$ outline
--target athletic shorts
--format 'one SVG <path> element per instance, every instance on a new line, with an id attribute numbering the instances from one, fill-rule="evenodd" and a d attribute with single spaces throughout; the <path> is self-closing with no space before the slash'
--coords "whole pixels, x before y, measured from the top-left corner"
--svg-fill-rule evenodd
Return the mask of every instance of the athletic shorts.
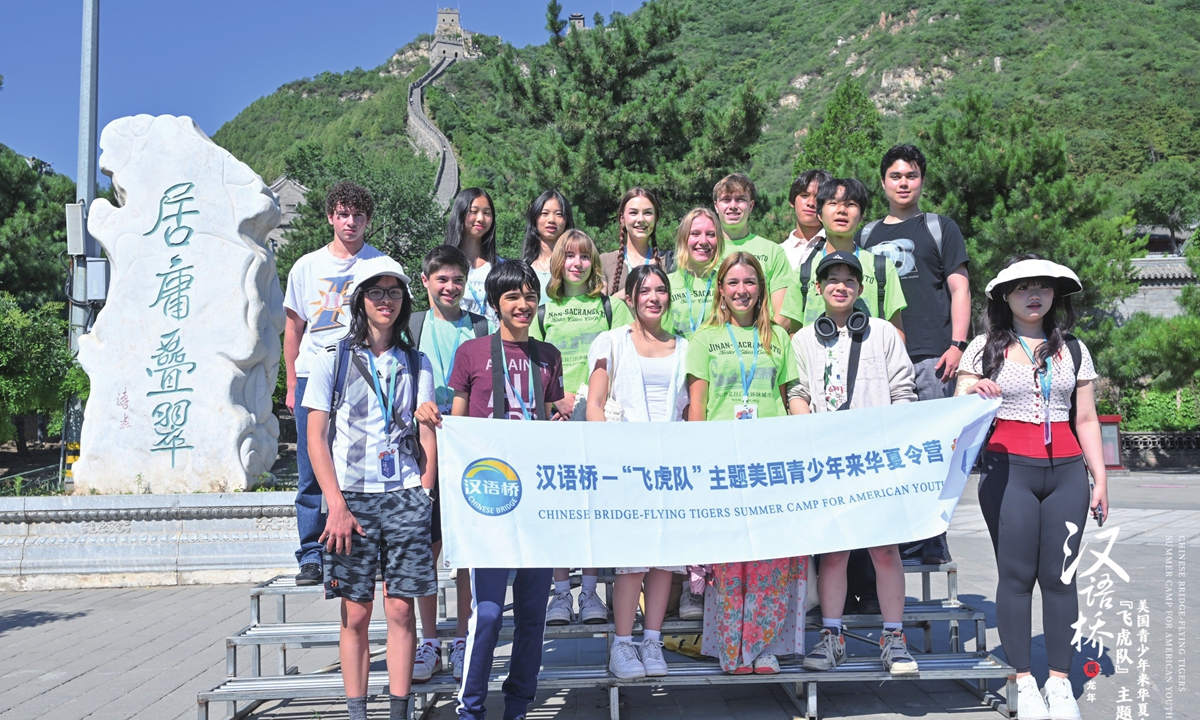
<path id="1" fill-rule="evenodd" d="M 351 551 L 347 554 L 334 554 L 324 550 L 325 595 L 327 599 L 338 597 L 360 602 L 372 602 L 375 592 L 375 577 L 381 569 L 387 596 L 414 598 L 436 594 L 437 582 L 430 541 L 432 501 L 420 487 L 383 493 L 343 493 L 348 508 L 364 531 L 365 537 L 354 533 L 351 538 Z"/>

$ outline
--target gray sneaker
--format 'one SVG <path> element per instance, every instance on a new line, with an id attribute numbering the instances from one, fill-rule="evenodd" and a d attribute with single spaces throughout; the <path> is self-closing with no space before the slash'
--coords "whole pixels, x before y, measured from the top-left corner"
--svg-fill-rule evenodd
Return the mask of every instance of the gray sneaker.
<path id="1" fill-rule="evenodd" d="M 429 681 L 434 674 L 441 671 L 442 665 L 439 649 L 429 642 L 421 642 L 416 650 L 412 678 L 412 683 L 423 683 Z"/>
<path id="2" fill-rule="evenodd" d="M 803 666 L 806 670 L 817 671 L 828 671 L 833 669 L 844 662 L 846 656 L 845 639 L 843 635 L 834 633 L 828 629 L 822 629 L 818 643 L 804 658 Z"/>
<path id="3" fill-rule="evenodd" d="M 581 590 L 579 597 L 579 612 L 581 621 L 585 624 L 602 624 L 608 622 L 608 611 L 605 605 L 594 591 Z"/>
<path id="4" fill-rule="evenodd" d="M 884 632 L 880 638 L 881 656 L 884 668 L 892 675 L 906 675 L 918 673 L 918 666 L 907 649 L 905 636 L 902 630 L 895 630 L 890 632 Z"/>
<path id="5" fill-rule="evenodd" d="M 571 624 L 574 613 L 574 603 L 570 591 L 560 593 L 555 593 L 550 600 L 547 610 L 546 621 L 546 625 L 557 626 Z"/>
<path id="6" fill-rule="evenodd" d="M 465 651 L 465 643 L 456 641 L 453 646 L 450 656 L 451 665 L 453 676 L 456 681 L 461 681 L 464 673 Z"/>
<path id="7" fill-rule="evenodd" d="M 642 678 L 646 676 L 646 670 L 638 656 L 637 650 L 633 642 L 615 642 L 612 646 L 610 653 L 609 670 L 615 677 L 622 679 L 631 679 Z"/>
<path id="8" fill-rule="evenodd" d="M 704 600 L 703 595 L 699 595 L 692 593 L 686 580 L 685 581 L 679 604 L 679 616 L 681 620 L 691 621 L 702 620 L 704 612 Z"/>

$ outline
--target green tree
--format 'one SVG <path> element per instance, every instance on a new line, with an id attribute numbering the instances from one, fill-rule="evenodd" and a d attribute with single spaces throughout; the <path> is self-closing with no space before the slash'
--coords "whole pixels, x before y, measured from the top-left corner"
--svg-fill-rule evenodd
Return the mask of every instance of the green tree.
<path id="1" fill-rule="evenodd" d="M 682 31 L 683 11 L 673 2 L 649 2 L 633 17 L 615 15 L 605 28 L 558 36 L 560 5 L 551 1 L 547 13 L 551 40 L 549 50 L 518 56 L 510 46 L 494 66 L 493 82 L 506 104 L 507 121 L 534 129 L 519 151 L 498 151 L 499 189 L 519 207 L 546 187 L 560 188 L 574 206 L 577 225 L 594 228 L 611 226 L 619 197 L 628 187 L 641 186 L 654 190 L 670 210 L 679 211 L 693 204 L 710 202 L 712 185 L 726 172 L 746 167 L 750 148 L 759 137 L 766 109 L 764 99 L 745 83 L 728 103 L 714 103 L 714 86 L 705 79 L 705 67 L 691 68 L 677 60 L 673 43 Z"/>
<path id="2" fill-rule="evenodd" d="M 853 79 L 840 82 L 826 109 L 822 123 L 806 137 L 802 152 L 796 158 L 793 170 L 794 176 L 813 168 L 826 169 L 837 177 L 856 177 L 863 180 L 872 193 L 874 199 L 870 208 L 864 208 L 864 218 L 874 218 L 887 208 L 876 181 L 878 161 L 883 152 L 883 126 L 880 112 L 859 85 Z"/>
<path id="3" fill-rule="evenodd" d="M 1130 217 L 1106 217 L 1111 198 L 1097 177 L 1079 178 L 1073 175 L 1062 133 L 1036 131 L 1032 112 L 1023 111 L 1008 115 L 996 111 L 989 96 L 973 92 L 952 103 L 952 111 L 918 134 L 928 159 L 928 174 L 923 191 L 932 209 L 955 220 L 962 229 L 971 259 L 972 296 L 977 309 L 982 307 L 985 286 L 1014 255 L 1035 252 L 1070 266 L 1080 275 L 1085 293 L 1075 298 L 1077 306 L 1089 314 L 1109 309 L 1136 289 L 1132 260 L 1145 245 L 1127 232 L 1132 229 Z"/>
<path id="4" fill-rule="evenodd" d="M 550 0 L 547 6 L 546 18 L 547 20 L 546 29 L 556 41 L 561 41 L 563 33 L 567 26 L 567 22 L 561 20 L 562 6 L 557 0 Z"/>
<path id="5" fill-rule="evenodd" d="M 1133 210 L 1138 221 L 1145 225 L 1166 227 L 1170 231 L 1173 253 L 1179 254 L 1179 244 L 1176 236 L 1182 230 L 1192 227 L 1200 218 L 1200 168 L 1180 158 L 1170 158 L 1154 163 L 1141 175 L 1133 186 Z"/>
<path id="6" fill-rule="evenodd" d="M 33 159 L 29 160 L 0 145 L 0 288 L 13 295 L 22 307 L 33 307 L 50 300 L 62 298 L 62 285 L 65 273 L 58 256 L 65 250 L 66 238 L 64 204 L 74 201 L 75 185 L 69 178 L 54 173 L 48 164 Z"/>
<path id="7" fill-rule="evenodd" d="M 15 297 L 8 292 L 0 292 L 0 435 L 16 435 L 18 455 L 27 453 L 23 430 L 22 416 L 32 413 L 52 413 L 61 409 L 65 399 L 64 382 L 74 362 L 66 342 L 67 323 L 62 319 L 63 307 L 61 303 L 46 303 L 32 310 L 23 310 Z"/>
<path id="8" fill-rule="evenodd" d="M 421 156 L 407 155 L 403 158 L 367 155 L 352 145 L 329 153 L 313 145 L 299 145 L 286 156 L 284 174 L 309 188 L 307 198 L 287 235 L 288 243 L 278 252 L 277 265 L 281 279 L 286 281 L 287 273 L 298 258 L 332 241 L 332 231 L 325 216 L 324 197 L 331 185 L 343 180 L 356 182 L 370 191 L 375 203 L 375 211 L 365 240 L 400 262 L 410 273 L 418 267 L 427 249 L 441 242 L 445 228 L 441 213 L 433 194 L 433 166 Z"/>

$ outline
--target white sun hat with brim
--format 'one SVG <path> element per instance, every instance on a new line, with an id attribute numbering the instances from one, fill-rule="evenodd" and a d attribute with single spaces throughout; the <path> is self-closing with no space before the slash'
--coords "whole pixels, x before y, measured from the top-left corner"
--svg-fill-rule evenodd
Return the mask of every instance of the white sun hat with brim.
<path id="1" fill-rule="evenodd" d="M 354 294 L 356 295 L 366 282 L 374 278 L 382 276 L 392 276 L 401 281 L 411 297 L 410 278 L 405 274 L 401 265 L 392 258 L 385 256 L 381 256 L 359 261 L 354 267 Z"/>
<path id="2" fill-rule="evenodd" d="M 988 298 L 992 300 L 992 290 L 998 286 L 1014 281 L 1025 279 L 1046 277 L 1055 280 L 1056 292 L 1061 295 L 1071 295 L 1082 291 L 1082 285 L 1075 272 L 1063 265 L 1042 259 L 1028 259 L 1019 261 L 1005 268 L 992 280 L 987 284 L 985 292 Z"/>

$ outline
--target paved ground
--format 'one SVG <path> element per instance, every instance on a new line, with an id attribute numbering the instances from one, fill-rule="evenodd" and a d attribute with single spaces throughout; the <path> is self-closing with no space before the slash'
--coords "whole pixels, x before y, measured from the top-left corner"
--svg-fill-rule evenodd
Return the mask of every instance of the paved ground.
<path id="1" fill-rule="evenodd" d="M 242 585 L 151 589 L 88 590 L 0 594 L 0 720 L 51 717 L 55 720 L 194 717 L 196 692 L 218 685 L 224 674 L 224 637 L 248 623 L 248 588 Z M 1126 708 L 1130 718 L 1200 718 L 1200 697 L 1187 677 L 1191 659 L 1200 649 L 1200 633 L 1186 621 L 1186 584 L 1178 572 L 1200 543 L 1200 475 L 1114 475 L 1112 499 L 1117 509 L 1105 529 L 1121 528 L 1109 557 L 1131 577 L 1125 583 L 1110 565 L 1085 573 L 1108 541 L 1095 539 L 1096 528 L 1089 527 L 1081 587 L 1094 586 L 1092 608 L 1080 601 L 1090 628 L 1101 619 L 1102 652 L 1085 643 L 1071 673 L 1085 718 L 1119 718 Z M 940 720 L 1000 717 L 955 683 L 919 681 L 909 683 L 821 685 L 819 703 L 822 717 L 884 718 L 899 715 Z M 795 712 L 780 686 L 748 685 L 685 689 L 637 689 L 622 692 L 622 718 L 792 718 Z M 952 524 L 951 546 L 960 566 L 960 599 L 988 614 L 988 645 L 1003 656 L 994 624 L 995 564 L 972 490 L 967 493 Z M 599 691 L 557 691 L 546 687 L 529 715 L 538 720 L 607 719 L 607 694 Z M 550 642 L 546 654 L 546 664 L 602 663 L 603 640 Z M 340 703 L 294 702 L 263 708 L 257 717 L 293 720 L 346 717 Z M 321 599 L 289 601 L 289 620 L 336 619 L 336 605 Z M 287 662 L 308 671 L 336 661 L 335 649 L 291 650 Z M 1147 617 L 1144 715 L 1138 705 L 1138 614 Z M 1034 673 L 1045 678 L 1045 654 L 1035 601 Z M 1085 687 L 1084 662 L 1095 657 L 1101 669 L 1093 690 Z M 1120 646 L 1121 610 L 1130 609 L 1130 646 Z M 453 717 L 453 704 L 443 700 L 432 716 L 446 720 Z M 275 672 L 276 654 L 264 653 L 265 672 Z M 868 654 L 871 648 L 851 643 L 851 654 Z M 945 647 L 944 628 L 935 633 L 935 647 Z M 489 702 L 493 718 L 501 718 L 501 703 Z M 376 704 L 371 717 L 387 717 L 383 704 Z M 911 631 L 910 642 L 920 647 L 920 631 Z M 920 593 L 913 577 L 908 594 Z M 940 581 L 934 581 L 935 594 L 945 592 Z M 1106 600 L 1099 594 L 1112 581 Z M 1121 704 L 1122 687 L 1131 700 Z M 1129 650 L 1128 663 L 1117 650 Z M 214 705 L 214 717 L 225 708 Z"/>

